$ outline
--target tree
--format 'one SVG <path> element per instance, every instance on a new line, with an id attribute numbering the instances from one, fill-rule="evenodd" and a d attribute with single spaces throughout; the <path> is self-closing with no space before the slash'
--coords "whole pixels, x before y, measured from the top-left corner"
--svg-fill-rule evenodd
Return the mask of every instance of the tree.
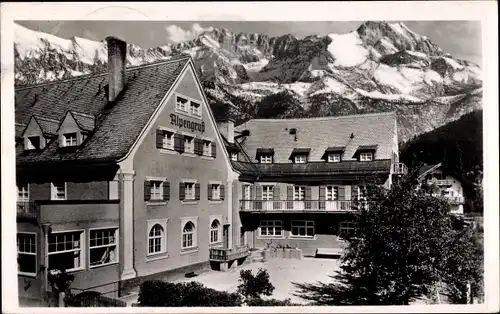
<path id="1" fill-rule="evenodd" d="M 241 282 L 237 289 L 237 292 L 248 298 L 259 298 L 263 295 L 270 296 L 275 288 L 270 281 L 269 275 L 266 269 L 259 268 L 259 269 L 255 277 L 249 269 L 240 271 L 240 277 L 239 282 Z"/>
<path id="2" fill-rule="evenodd" d="M 279 118 L 287 112 L 287 111 L 302 108 L 297 100 L 293 96 L 292 94 L 286 91 L 283 91 L 278 93 L 269 95 L 264 97 L 257 103 L 257 107 L 256 118 Z"/>
<path id="3" fill-rule="evenodd" d="M 312 302 L 313 305 L 406 305 L 419 298 L 435 292 L 437 283 L 443 283 L 453 295 L 457 293 L 453 289 L 463 291 L 459 283 L 476 282 L 480 272 L 475 261 L 481 258 L 476 242 L 471 242 L 462 237 L 466 234 L 475 232 L 463 224 L 454 216 L 450 214 L 450 205 L 444 198 L 431 196 L 425 189 L 419 188 L 416 178 L 418 170 L 414 170 L 408 175 L 396 181 L 389 190 L 372 183 L 367 184 L 364 193 L 369 201 L 358 204 L 360 211 L 357 217 L 358 229 L 357 235 L 347 239 L 347 246 L 341 261 L 341 269 L 333 278 L 337 282 L 331 283 L 293 283 L 299 291 L 295 295 Z"/>

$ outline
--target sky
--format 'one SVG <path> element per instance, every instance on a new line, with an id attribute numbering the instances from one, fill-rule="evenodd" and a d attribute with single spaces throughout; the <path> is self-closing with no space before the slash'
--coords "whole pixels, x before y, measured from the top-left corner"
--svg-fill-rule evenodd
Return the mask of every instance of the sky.
<path id="1" fill-rule="evenodd" d="M 266 22 L 232 21 L 97 21 L 17 21 L 15 22 L 31 29 L 56 35 L 63 38 L 68 38 L 75 36 L 100 41 L 110 35 L 116 36 L 144 48 L 156 47 L 169 43 L 189 40 L 211 27 L 218 28 L 227 28 L 233 32 L 262 33 L 271 36 L 278 36 L 286 34 L 291 34 L 301 39 L 309 35 L 318 35 L 322 36 L 332 33 L 340 34 L 349 32 L 357 29 L 363 21 L 326 21 L 296 22 L 274 21 Z M 390 21 L 394 22 L 402 22 L 409 28 L 418 34 L 426 36 L 444 50 L 456 58 L 471 61 L 479 65 L 482 63 L 481 42 L 481 23 L 477 21 Z"/>

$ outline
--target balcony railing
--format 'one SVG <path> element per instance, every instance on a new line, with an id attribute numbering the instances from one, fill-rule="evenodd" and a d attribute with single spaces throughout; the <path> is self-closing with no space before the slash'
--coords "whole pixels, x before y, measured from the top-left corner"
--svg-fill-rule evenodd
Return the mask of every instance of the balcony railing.
<path id="1" fill-rule="evenodd" d="M 452 184 L 452 180 L 446 180 L 436 179 L 432 180 L 433 179 L 429 180 L 426 182 L 430 185 L 434 185 L 434 184 L 438 186 L 451 186 Z"/>
<path id="2" fill-rule="evenodd" d="M 39 218 L 39 213 L 40 213 L 38 205 L 34 202 L 24 201 L 26 202 L 18 201 L 17 204 L 17 217 L 20 218 L 31 219 L 35 219 Z"/>
<path id="3" fill-rule="evenodd" d="M 209 248 L 209 260 L 219 262 L 226 262 L 239 259 L 245 257 L 249 255 L 249 248 L 246 244 L 242 246 L 240 246 L 233 248 Z"/>
<path id="4" fill-rule="evenodd" d="M 403 163 L 392 163 L 391 168 L 392 166 L 392 173 L 394 174 L 403 175 L 407 174 L 408 168 L 407 170 L 407 166 Z"/>
<path id="5" fill-rule="evenodd" d="M 334 212 L 352 211 L 356 209 L 353 200 L 298 200 L 300 201 L 292 200 L 240 200 L 240 210 L 243 211 L 311 211 Z"/>

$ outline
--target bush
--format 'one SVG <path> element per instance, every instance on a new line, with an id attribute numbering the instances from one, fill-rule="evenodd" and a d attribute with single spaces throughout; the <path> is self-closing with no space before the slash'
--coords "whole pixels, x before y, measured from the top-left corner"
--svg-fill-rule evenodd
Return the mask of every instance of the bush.
<path id="1" fill-rule="evenodd" d="M 237 289 L 238 293 L 239 293 L 248 298 L 258 298 L 262 295 L 271 296 L 275 288 L 270 281 L 269 277 L 269 273 L 265 269 L 259 268 L 256 276 L 253 275 L 251 270 L 241 270 L 239 282 L 241 282 Z"/>
<path id="2" fill-rule="evenodd" d="M 289 298 L 284 300 L 270 299 L 265 300 L 261 298 L 250 298 L 246 300 L 246 304 L 249 306 L 298 306 L 299 304 L 292 303 L 290 299 Z"/>
<path id="3" fill-rule="evenodd" d="M 138 301 L 139 306 L 148 307 L 193 307 L 197 306 L 214 307 L 241 306 L 242 302 L 242 297 L 236 293 L 223 292 L 208 288 L 198 282 L 176 283 L 157 281 L 147 281 L 141 284 Z"/>

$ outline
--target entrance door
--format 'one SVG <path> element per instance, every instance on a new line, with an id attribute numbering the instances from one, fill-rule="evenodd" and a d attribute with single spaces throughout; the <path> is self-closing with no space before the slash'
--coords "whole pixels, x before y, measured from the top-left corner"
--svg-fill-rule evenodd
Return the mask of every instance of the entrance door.
<path id="1" fill-rule="evenodd" d="M 305 195 L 305 187 L 303 186 L 294 186 L 294 204 L 293 209 L 296 210 L 301 210 L 305 209 L 304 203 Z"/>
<path id="2" fill-rule="evenodd" d="M 252 186 L 250 185 L 245 185 L 244 188 L 244 193 L 243 197 L 244 201 L 244 209 L 248 210 L 252 209 L 253 204 L 253 200 L 251 200 L 251 190 Z"/>
<path id="3" fill-rule="evenodd" d="M 225 248 L 229 248 L 229 225 L 224 225 L 223 228 L 223 244 Z"/>

